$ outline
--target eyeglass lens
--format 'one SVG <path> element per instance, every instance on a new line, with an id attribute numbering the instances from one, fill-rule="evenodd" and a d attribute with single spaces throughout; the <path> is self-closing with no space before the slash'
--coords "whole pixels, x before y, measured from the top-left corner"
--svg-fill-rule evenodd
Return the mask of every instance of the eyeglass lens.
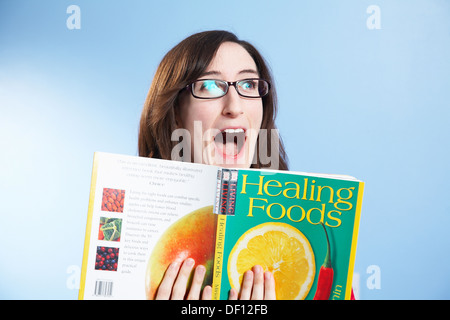
<path id="1" fill-rule="evenodd" d="M 228 84 L 226 81 L 218 80 L 200 80 L 193 83 L 192 89 L 194 96 L 201 98 L 215 98 L 223 96 L 228 92 Z M 264 96 L 268 93 L 269 87 L 267 82 L 263 80 L 259 79 L 245 79 L 236 82 L 236 88 L 239 94 L 246 97 L 258 98 Z"/>

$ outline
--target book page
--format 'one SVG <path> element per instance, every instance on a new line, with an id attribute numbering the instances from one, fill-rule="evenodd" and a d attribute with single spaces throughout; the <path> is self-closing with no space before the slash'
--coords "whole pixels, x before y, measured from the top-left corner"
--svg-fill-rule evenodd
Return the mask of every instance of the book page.
<path id="1" fill-rule="evenodd" d="M 147 158 L 100 153 L 95 154 L 87 228 L 86 240 L 81 280 L 80 299 L 144 299 L 146 295 L 145 281 L 149 257 L 153 248 L 165 230 L 182 217 L 198 209 L 214 205 L 217 167 Z"/>
<path id="2" fill-rule="evenodd" d="M 283 173 L 298 175 L 327 178 L 334 179 L 344 180 L 359 181 L 361 181 L 352 176 L 343 174 L 336 174 L 316 173 L 312 172 L 294 171 L 283 171 Z M 280 172 L 279 170 L 267 169 L 248 169 L 250 170 L 254 170 L 260 172 L 265 175 L 276 174 Z"/>

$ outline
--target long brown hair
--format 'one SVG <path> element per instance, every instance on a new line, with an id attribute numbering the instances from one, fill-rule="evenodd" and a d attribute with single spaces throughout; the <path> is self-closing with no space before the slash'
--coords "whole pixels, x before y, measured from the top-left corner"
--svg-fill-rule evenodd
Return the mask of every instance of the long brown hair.
<path id="1" fill-rule="evenodd" d="M 275 120 L 277 109 L 277 103 L 276 94 L 271 73 L 264 59 L 254 46 L 247 42 L 239 39 L 232 33 L 225 31 L 207 31 L 194 34 L 183 40 L 166 54 L 159 65 L 148 93 L 141 116 L 138 141 L 139 156 L 166 159 L 171 159 L 171 151 L 178 141 L 171 141 L 172 132 L 176 129 L 176 115 L 180 90 L 193 81 L 197 80 L 208 67 L 220 45 L 225 42 L 233 42 L 239 44 L 248 52 L 255 62 L 261 78 L 268 80 L 273 85 L 268 95 L 262 98 L 263 102 L 263 117 L 260 129 L 267 129 L 267 153 L 272 156 L 271 152 L 277 152 L 271 149 L 271 135 L 276 132 Z M 287 157 L 281 138 L 277 135 L 276 140 L 278 144 L 279 153 L 278 170 L 288 170 Z M 255 152 L 256 158 L 251 167 L 257 169 L 271 166 L 262 162 L 257 152 Z M 255 146 L 258 148 L 260 136 Z"/>

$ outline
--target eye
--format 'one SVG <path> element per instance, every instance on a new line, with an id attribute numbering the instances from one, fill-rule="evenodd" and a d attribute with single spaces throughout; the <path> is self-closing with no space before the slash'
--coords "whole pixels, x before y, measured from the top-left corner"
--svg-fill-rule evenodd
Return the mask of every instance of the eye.
<path id="1" fill-rule="evenodd" d="M 200 91 L 212 93 L 214 94 L 223 93 L 225 89 L 223 84 L 219 81 L 215 80 L 204 80 L 206 81 L 202 81 L 200 87 Z"/>
<path id="2" fill-rule="evenodd" d="M 202 81 L 201 84 L 200 90 L 213 91 L 219 89 L 219 87 L 216 81 L 214 80 L 204 80 L 206 81 Z"/>
<path id="3" fill-rule="evenodd" d="M 258 81 L 256 80 L 243 80 L 239 85 L 243 90 L 248 91 L 253 91 L 257 89 L 258 87 Z"/>

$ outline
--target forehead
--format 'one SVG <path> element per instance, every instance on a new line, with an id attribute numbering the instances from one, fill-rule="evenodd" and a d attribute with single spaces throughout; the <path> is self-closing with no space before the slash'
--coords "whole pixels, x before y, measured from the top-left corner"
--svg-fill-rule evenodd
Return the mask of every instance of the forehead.
<path id="1" fill-rule="evenodd" d="M 226 42 L 221 45 L 217 51 L 215 56 L 208 67 L 205 71 L 208 73 L 215 72 L 226 77 L 233 77 L 239 74 L 242 74 L 243 72 L 251 74 L 253 70 L 253 76 L 258 76 L 258 71 L 256 65 L 253 59 L 247 51 L 240 45 L 236 43 L 232 42 Z"/>

